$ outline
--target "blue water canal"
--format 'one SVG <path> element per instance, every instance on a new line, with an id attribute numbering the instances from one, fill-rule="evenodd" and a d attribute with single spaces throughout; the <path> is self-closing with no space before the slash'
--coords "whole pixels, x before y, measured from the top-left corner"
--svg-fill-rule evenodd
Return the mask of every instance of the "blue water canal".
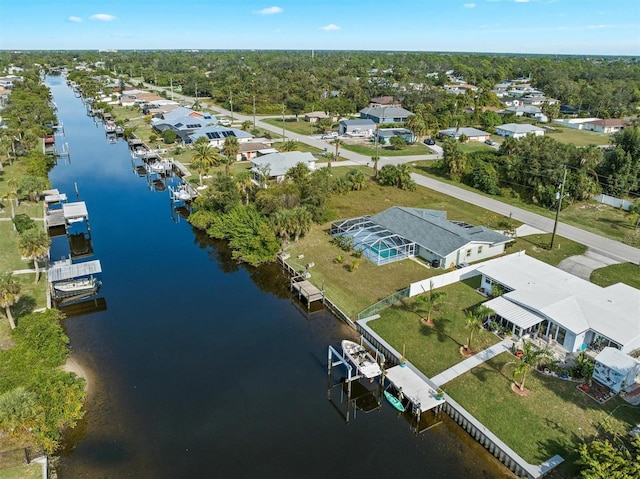
<path id="1" fill-rule="evenodd" d="M 69 196 L 87 202 L 95 256 L 103 264 L 101 295 L 107 303 L 107 310 L 64 320 L 74 356 L 89 374 L 90 386 L 85 418 L 67 435 L 59 466 L 60 478 L 292 478 L 369 477 L 384 474 L 394 477 L 507 477 L 507 473 L 456 426 L 446 422 L 417 436 L 386 402 L 380 410 L 364 414 L 363 410 L 347 424 L 327 400 L 327 347 L 355 334 L 328 313 L 307 318 L 291 303 L 286 280 L 277 266 L 252 269 L 234 264 L 224 246 L 195 233 L 185 220 L 173 221 L 167 191 L 154 191 L 133 170 L 126 142 L 108 143 L 101 123 L 96 125 L 62 77 L 49 77 L 46 81 L 52 92 L 65 133 L 72 161 L 60 160 L 50 175 L 52 185 Z M 62 252 L 56 242 L 53 259 Z"/>

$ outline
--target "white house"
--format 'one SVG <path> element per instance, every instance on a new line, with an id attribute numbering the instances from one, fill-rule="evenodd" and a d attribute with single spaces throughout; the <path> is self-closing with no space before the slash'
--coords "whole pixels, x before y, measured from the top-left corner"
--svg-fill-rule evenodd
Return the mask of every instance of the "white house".
<path id="1" fill-rule="evenodd" d="M 583 129 L 585 130 L 608 134 L 615 133 L 620 131 L 624 128 L 626 124 L 623 120 L 617 119 L 604 119 L 600 120 L 595 120 L 583 123 Z"/>
<path id="2" fill-rule="evenodd" d="M 286 174 L 293 167 L 300 163 L 306 165 L 311 172 L 316 169 L 316 158 L 309 152 L 305 152 L 293 151 L 291 152 L 282 152 L 256 156 L 251 161 L 253 165 L 251 169 L 253 176 L 253 181 L 259 185 L 263 183 L 266 174 L 269 180 L 283 181 Z"/>
<path id="3" fill-rule="evenodd" d="M 528 335 L 545 339 L 551 344 L 557 345 L 569 352 L 576 352 L 588 349 L 599 351 L 606 347 L 613 347 L 627 354 L 640 348 L 640 290 L 622 283 L 618 283 L 604 288 L 521 253 L 509 256 L 478 266 L 477 271 L 482 275 L 481 286 L 490 295 L 497 283 L 505 293 L 483 303 L 497 313 L 497 322 L 510 329 L 518 336 Z"/>
<path id="4" fill-rule="evenodd" d="M 469 127 L 454 128 L 450 128 L 438 131 L 438 133 L 441 138 L 452 138 L 457 140 L 464 134 L 468 139 L 468 141 L 483 142 L 490 138 L 490 133 L 475 128 Z"/>
<path id="5" fill-rule="evenodd" d="M 596 357 L 594 361 L 595 363 L 592 377 L 600 383 L 605 385 L 617 393 L 629 386 L 634 384 L 640 372 L 640 362 L 632 357 L 615 348 L 605 347 Z"/>
<path id="6" fill-rule="evenodd" d="M 586 129 L 585 125 L 599 120 L 601 120 L 597 118 L 566 118 L 562 119 L 555 119 L 551 122 L 570 128 L 579 130 Z"/>
<path id="7" fill-rule="evenodd" d="M 376 123 L 371 119 L 365 119 L 343 120 L 339 122 L 339 134 L 344 135 L 362 137 L 372 137 L 376 128 Z"/>
<path id="8" fill-rule="evenodd" d="M 519 124 L 512 123 L 508 124 L 505 124 L 495 127 L 495 134 L 505 137 L 512 137 L 517 139 L 530 135 L 540 136 L 544 135 L 545 130 L 539 127 L 529 124 Z"/>
<path id="9" fill-rule="evenodd" d="M 203 137 L 207 138 L 210 146 L 218 148 L 222 148 L 227 137 L 236 137 L 239 144 L 250 142 L 253 138 L 253 135 L 242 130 L 218 125 L 208 126 L 196 130 L 189 134 L 185 143 L 195 143 L 198 138 Z"/>

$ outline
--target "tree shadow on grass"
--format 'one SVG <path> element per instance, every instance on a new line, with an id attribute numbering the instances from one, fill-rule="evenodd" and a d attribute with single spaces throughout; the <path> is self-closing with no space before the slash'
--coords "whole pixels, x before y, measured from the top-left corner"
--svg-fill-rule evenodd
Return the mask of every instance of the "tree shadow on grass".
<path id="1" fill-rule="evenodd" d="M 573 431 L 560 438 L 552 438 L 536 441 L 539 453 L 535 461 L 539 464 L 557 455 L 561 456 L 565 461 L 551 471 L 547 477 L 553 478 L 574 477 L 579 477 L 579 466 L 575 464 L 579 457 L 578 450 L 583 441 L 579 431 Z"/>
<path id="2" fill-rule="evenodd" d="M 429 326 L 421 321 L 420 328 L 421 334 L 428 337 L 435 336 L 438 342 L 446 342 L 447 340 L 451 340 L 458 343 L 446 333 L 446 325 L 452 321 L 445 318 L 437 318 L 432 320 L 434 325 Z"/>
<path id="3" fill-rule="evenodd" d="M 22 295 L 19 300 L 12 308 L 13 314 L 17 319 L 25 315 L 32 313 L 35 308 L 36 304 L 35 300 L 32 296 L 28 295 Z"/>

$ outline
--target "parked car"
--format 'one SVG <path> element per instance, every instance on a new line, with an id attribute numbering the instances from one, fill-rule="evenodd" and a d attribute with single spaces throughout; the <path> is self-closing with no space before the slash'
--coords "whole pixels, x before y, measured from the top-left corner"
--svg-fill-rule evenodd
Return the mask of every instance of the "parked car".
<path id="1" fill-rule="evenodd" d="M 488 146 L 493 146 L 497 144 L 496 142 L 490 139 L 486 139 L 488 140 L 485 140 L 485 144 L 490 145 Z"/>
<path id="2" fill-rule="evenodd" d="M 217 120 L 220 125 L 226 126 L 230 126 L 231 125 L 231 121 L 229 119 L 225 118 L 221 118 Z"/>
<path id="3" fill-rule="evenodd" d="M 330 132 L 321 136 L 321 139 L 333 139 L 338 137 L 339 136 L 337 132 Z"/>
<path id="4" fill-rule="evenodd" d="M 435 145 L 435 140 L 431 138 L 428 138 L 423 140 L 423 142 L 427 145 Z"/>

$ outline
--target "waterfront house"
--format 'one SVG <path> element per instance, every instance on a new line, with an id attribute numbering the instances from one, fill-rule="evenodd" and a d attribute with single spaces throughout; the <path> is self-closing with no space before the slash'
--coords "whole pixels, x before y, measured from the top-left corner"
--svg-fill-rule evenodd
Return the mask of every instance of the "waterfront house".
<path id="1" fill-rule="evenodd" d="M 287 172 L 299 163 L 305 164 L 311 172 L 316 169 L 316 159 L 311 153 L 307 152 L 291 151 L 293 152 L 280 152 L 263 155 L 258 155 L 251 160 L 253 166 L 251 170 L 253 174 L 253 181 L 259 185 L 264 184 L 265 180 L 282 182 Z"/>
<path id="2" fill-rule="evenodd" d="M 211 147 L 222 148 L 227 137 L 236 137 L 239 144 L 249 142 L 254 138 L 251 134 L 239 129 L 213 124 L 215 125 L 207 126 L 195 130 L 185 139 L 184 143 L 194 143 L 198 138 L 203 137 L 207 138 Z"/>
<path id="3" fill-rule="evenodd" d="M 640 348 L 640 290 L 622 283 L 618 283 L 604 288 L 526 255 L 522 254 L 509 256 L 478 266 L 477 271 L 482 275 L 481 290 L 490 295 L 494 292 L 495 285 L 499 285 L 500 291 L 505 293 L 483 303 L 498 314 L 495 320 L 518 336 L 538 337 L 555 347 L 559 347 L 568 352 L 577 352 L 589 349 L 598 352 L 607 347 L 612 347 L 628 353 Z"/>
<path id="4" fill-rule="evenodd" d="M 396 261 L 415 256 L 419 256 L 435 267 L 448 268 L 462 264 L 489 258 L 502 254 L 511 238 L 482 226 L 475 226 L 459 221 L 448 220 L 444 211 L 394 206 L 376 215 L 353 218 L 332 223 L 330 233 L 334 237 L 342 235 L 352 237 L 354 242 L 354 248 L 362 251 L 364 256 L 378 265 Z"/>

